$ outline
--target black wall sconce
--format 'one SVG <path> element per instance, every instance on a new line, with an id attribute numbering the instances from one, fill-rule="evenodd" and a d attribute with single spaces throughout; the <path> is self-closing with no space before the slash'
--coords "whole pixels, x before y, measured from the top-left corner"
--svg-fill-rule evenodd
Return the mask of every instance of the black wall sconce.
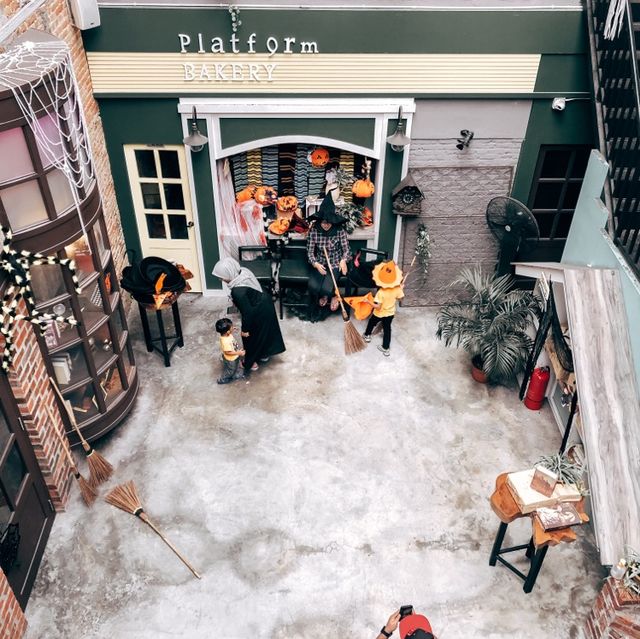
<path id="1" fill-rule="evenodd" d="M 470 143 L 474 136 L 474 132 L 463 128 L 460 132 L 461 137 L 457 139 L 456 148 L 461 151 L 465 148 L 469 146 Z"/>
<path id="2" fill-rule="evenodd" d="M 192 110 L 191 133 L 183 139 L 183 143 L 188 146 L 189 146 L 192 152 L 200 152 L 208 142 L 208 138 L 200 133 L 197 124 L 197 118 L 196 107 L 194 106 Z"/>
<path id="3" fill-rule="evenodd" d="M 404 128 L 405 124 L 402 117 L 402 107 L 400 106 L 398 114 L 398 119 L 396 129 L 392 135 L 388 136 L 386 140 L 394 151 L 399 152 L 403 151 L 406 146 L 410 144 L 410 139 L 404 132 Z"/>

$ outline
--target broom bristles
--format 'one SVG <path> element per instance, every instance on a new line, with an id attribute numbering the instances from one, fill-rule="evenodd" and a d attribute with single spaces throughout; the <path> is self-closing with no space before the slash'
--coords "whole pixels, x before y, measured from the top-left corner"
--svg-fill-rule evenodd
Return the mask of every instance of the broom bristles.
<path id="1" fill-rule="evenodd" d="M 98 495 L 98 494 L 95 490 L 85 478 L 78 472 L 75 476 L 80 490 L 81 496 L 87 506 L 91 506 L 95 501 Z"/>
<path id="2" fill-rule="evenodd" d="M 135 514 L 138 510 L 142 509 L 142 504 L 138 495 L 133 480 L 122 484 L 118 485 L 105 496 L 105 500 L 110 504 L 122 510 L 131 514 Z"/>
<path id="3" fill-rule="evenodd" d="M 113 466 L 99 453 L 93 448 L 86 456 L 90 474 L 89 481 L 95 487 L 107 481 L 113 474 Z"/>
<path id="4" fill-rule="evenodd" d="M 133 481 L 129 481 L 124 484 L 118 485 L 105 496 L 105 500 L 110 504 L 124 511 L 136 516 L 149 526 L 176 555 L 195 576 L 200 579 L 200 575 L 187 560 L 177 549 L 150 520 L 144 511 L 142 504 Z"/>
<path id="5" fill-rule="evenodd" d="M 354 325 L 349 320 L 345 322 L 344 329 L 344 340 L 345 354 L 347 355 L 356 353 L 362 351 L 366 348 L 366 343 L 361 335 Z"/>

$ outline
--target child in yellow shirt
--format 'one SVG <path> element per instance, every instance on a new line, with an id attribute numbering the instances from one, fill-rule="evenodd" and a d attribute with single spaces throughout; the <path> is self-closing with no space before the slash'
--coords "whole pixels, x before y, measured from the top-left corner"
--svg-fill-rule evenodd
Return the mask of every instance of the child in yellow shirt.
<path id="1" fill-rule="evenodd" d="M 243 372 L 239 369 L 240 357 L 245 355 L 245 351 L 239 347 L 233 335 L 233 322 L 228 318 L 222 318 L 217 321 L 215 325 L 215 329 L 220 336 L 219 340 L 222 353 L 223 371 L 222 377 L 217 380 L 217 384 L 226 384 L 238 379 L 244 378 Z"/>
<path id="2" fill-rule="evenodd" d="M 378 348 L 386 358 L 390 356 L 391 324 L 395 315 L 396 302 L 404 297 L 404 289 L 402 279 L 402 273 L 392 260 L 382 264 L 375 268 L 373 274 L 374 281 L 380 286 L 373 301 L 369 303 L 374 309 L 370 317 L 363 337 L 366 342 L 370 342 L 372 332 L 376 325 L 381 322 L 383 330 L 383 343 Z"/>

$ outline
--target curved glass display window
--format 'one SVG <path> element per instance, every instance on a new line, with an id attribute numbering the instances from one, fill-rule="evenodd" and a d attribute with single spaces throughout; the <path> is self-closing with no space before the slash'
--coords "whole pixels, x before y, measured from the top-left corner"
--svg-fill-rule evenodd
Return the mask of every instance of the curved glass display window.
<path id="1" fill-rule="evenodd" d="M 48 265 L 32 266 L 32 278 L 38 311 L 52 312 L 57 316 L 72 317 L 79 322 L 78 326 L 53 321 L 42 339 L 47 353 L 52 375 L 71 407 L 80 426 L 98 419 L 107 414 L 111 406 L 117 404 L 134 382 L 135 367 L 119 291 L 114 284 L 116 280 L 102 217 L 83 236 L 68 245 L 57 255 L 74 259 L 82 292 L 76 292 L 68 269 Z"/>
<path id="2" fill-rule="evenodd" d="M 58 385 L 86 439 L 95 439 L 115 427 L 131 408 L 138 388 L 138 380 L 110 244 L 86 138 L 86 131 L 79 104 L 71 91 L 56 103 L 39 102 L 36 121 L 29 126 L 11 93 L 0 94 L 0 158 L 11 158 L 0 164 L 0 224 L 13 230 L 13 247 L 74 260 L 81 291 L 77 291 L 69 268 L 56 265 L 33 265 L 29 272 L 37 311 L 76 321 L 49 321 L 45 333 L 35 330 L 49 375 Z M 66 423 L 73 444 L 78 444 L 78 438 Z M 59 96 L 51 85 L 43 94 Z M 44 83 L 52 82 L 49 75 L 40 79 Z"/>

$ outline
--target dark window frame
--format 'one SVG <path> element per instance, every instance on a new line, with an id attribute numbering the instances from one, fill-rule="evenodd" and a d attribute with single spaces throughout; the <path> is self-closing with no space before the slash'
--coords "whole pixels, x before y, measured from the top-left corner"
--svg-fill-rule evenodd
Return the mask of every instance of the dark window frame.
<path id="1" fill-rule="evenodd" d="M 584 175 L 577 177 L 572 176 L 573 171 L 578 155 L 584 152 L 588 155 L 593 147 L 588 145 L 541 145 L 538 156 L 527 205 L 532 212 L 541 229 L 541 241 L 565 244 L 567 237 L 557 235 L 558 228 L 561 222 L 561 217 L 571 215 L 571 220 L 576 208 L 564 206 L 569 184 L 577 184 L 581 186 L 584 180 Z M 543 177 L 543 171 L 548 154 L 555 151 L 571 152 L 569 158 L 564 176 L 554 177 Z M 534 206 L 539 189 L 541 184 L 560 184 L 561 188 L 555 208 L 543 208 Z M 543 234 L 544 225 L 540 223 L 542 215 L 546 216 L 553 215 L 549 234 Z"/>

